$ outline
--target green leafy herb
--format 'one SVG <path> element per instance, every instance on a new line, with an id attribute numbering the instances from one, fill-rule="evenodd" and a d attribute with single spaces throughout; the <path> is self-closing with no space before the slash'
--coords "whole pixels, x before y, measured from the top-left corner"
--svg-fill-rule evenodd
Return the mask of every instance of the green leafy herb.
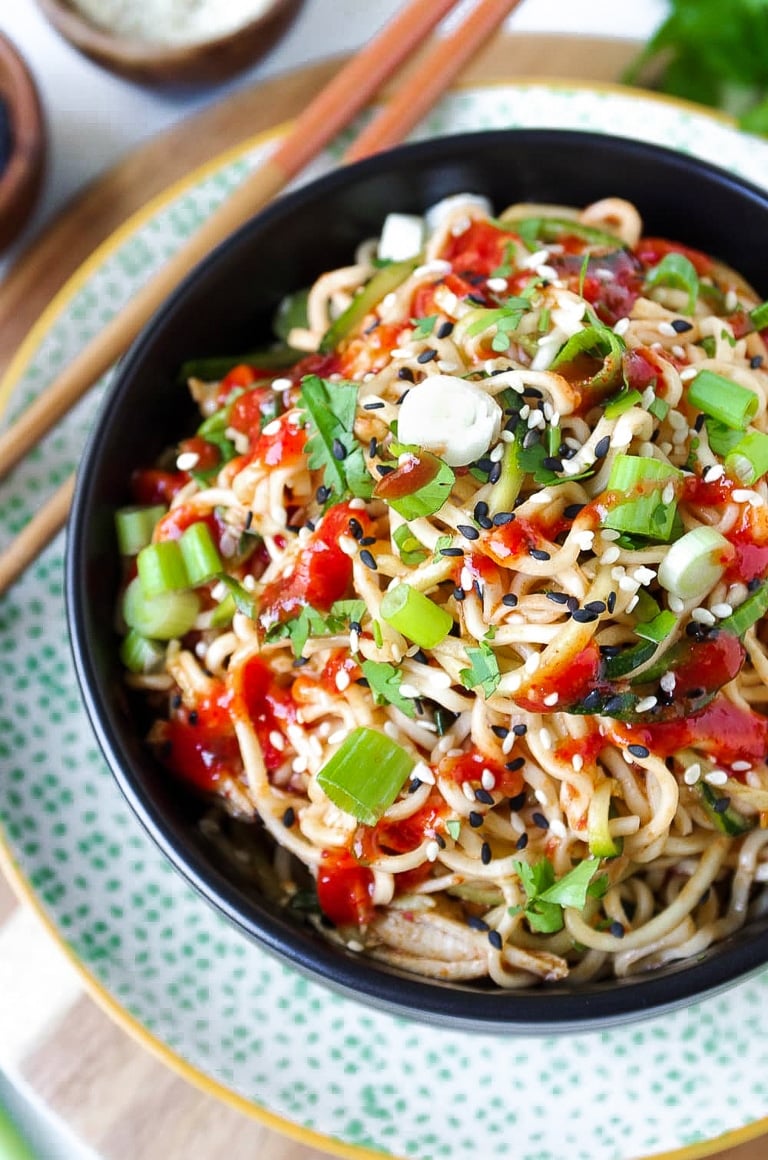
<path id="1" fill-rule="evenodd" d="M 429 554 L 427 550 L 416 537 L 407 524 L 402 524 L 393 532 L 393 539 L 403 563 L 409 566 L 415 566 L 427 559 Z"/>
<path id="2" fill-rule="evenodd" d="M 444 461 L 414 445 L 391 443 L 390 453 L 397 458 L 404 454 L 410 453 L 423 462 L 427 461 L 434 466 L 434 473 L 427 483 L 409 494 L 392 498 L 387 496 L 385 487 L 387 476 L 379 483 L 380 492 L 385 501 L 406 520 L 432 515 L 441 509 L 447 500 L 455 482 L 455 473 Z"/>
<path id="3" fill-rule="evenodd" d="M 460 671 L 460 678 L 466 688 L 482 687 L 486 698 L 490 697 L 495 691 L 501 679 L 498 663 L 494 652 L 490 645 L 482 641 L 477 647 L 467 646 L 466 653 L 471 667 Z"/>
<path id="4" fill-rule="evenodd" d="M 425 317 L 409 319 L 414 327 L 413 339 L 422 339 L 428 337 L 432 332 L 437 321 L 438 315 L 434 314 Z"/>
<path id="5" fill-rule="evenodd" d="M 331 382 L 311 374 L 302 380 L 299 404 L 312 432 L 305 446 L 310 469 L 323 471 L 324 485 L 330 489 L 328 504 L 334 504 L 350 495 L 367 499 L 371 497 L 373 484 L 365 465 L 363 450 L 354 433 L 358 388 L 354 383 Z M 343 449 L 343 458 L 336 455 Z"/>
<path id="6" fill-rule="evenodd" d="M 514 864 L 527 898 L 526 906 L 509 908 L 511 915 L 522 911 L 532 930 L 542 933 L 554 933 L 564 928 L 563 908 L 567 907 L 582 910 L 589 896 L 601 898 L 608 886 L 607 874 L 593 881 L 594 875 L 599 865 L 599 859 L 584 859 L 560 879 L 556 879 L 551 862 L 544 858 L 533 865 L 520 861 Z"/>
<path id="7" fill-rule="evenodd" d="M 433 562 L 439 562 L 442 558 L 442 550 L 451 547 L 454 538 L 450 535 L 441 535 L 436 542 L 433 557 Z"/>
<path id="8" fill-rule="evenodd" d="M 233 599 L 237 610 L 251 619 L 255 619 L 256 609 L 255 600 L 252 594 L 247 591 L 240 582 L 226 573 L 222 572 L 215 575 L 215 580 L 223 584 Z"/>
<path id="9" fill-rule="evenodd" d="M 413 699 L 404 697 L 400 692 L 400 686 L 403 681 L 402 672 L 395 666 L 386 662 L 378 662 L 366 659 L 361 666 L 364 676 L 368 680 L 375 703 L 379 705 L 389 703 L 393 705 L 410 718 L 414 718 L 416 714 Z"/>
<path id="10" fill-rule="evenodd" d="M 461 828 L 461 821 L 458 819 L 448 819 L 446 822 L 446 829 L 451 838 L 455 841 L 459 839 Z"/>
<path id="11" fill-rule="evenodd" d="M 325 616 L 309 605 L 304 605 L 296 616 L 272 626 L 266 633 L 266 640 L 270 643 L 280 639 L 290 638 L 296 658 L 302 656 L 309 637 L 335 635 L 346 630 L 350 623 L 361 622 L 367 608 L 363 600 L 340 600 L 333 604 L 329 613 Z"/>

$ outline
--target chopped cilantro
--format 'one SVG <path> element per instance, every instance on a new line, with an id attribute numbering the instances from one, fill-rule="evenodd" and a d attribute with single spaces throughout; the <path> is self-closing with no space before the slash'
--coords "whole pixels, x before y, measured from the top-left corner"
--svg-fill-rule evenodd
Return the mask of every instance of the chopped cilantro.
<path id="1" fill-rule="evenodd" d="M 495 691 L 501 679 L 498 663 L 493 649 L 485 642 L 480 642 L 477 647 L 467 646 L 466 651 L 467 657 L 470 663 L 470 668 L 461 670 L 460 675 L 462 682 L 466 688 L 482 687 L 486 698 L 490 697 Z"/>
<path id="2" fill-rule="evenodd" d="M 435 314 L 424 317 L 409 319 L 414 327 L 413 338 L 416 339 L 426 338 L 431 334 L 437 321 L 438 316 Z"/>
<path id="3" fill-rule="evenodd" d="M 369 683 L 375 703 L 380 704 L 389 703 L 393 705 L 410 718 L 415 717 L 416 713 L 415 707 L 412 699 L 404 697 L 400 692 L 400 686 L 403 680 L 401 671 L 393 665 L 386 662 L 378 662 L 366 659 L 361 666 L 364 675 Z"/>
<path id="4" fill-rule="evenodd" d="M 233 598 L 237 610 L 253 620 L 256 613 L 255 600 L 252 594 L 247 591 L 239 581 L 225 573 L 217 573 L 214 579 L 223 584 Z"/>
<path id="5" fill-rule="evenodd" d="M 308 604 L 303 606 L 297 615 L 273 626 L 266 633 L 266 641 L 270 643 L 281 639 L 290 638 L 296 658 L 301 657 L 309 637 L 333 635 L 343 632 L 351 622 L 361 622 L 367 608 L 363 600 L 340 600 L 333 604 L 329 613 L 324 615 Z"/>
<path id="6" fill-rule="evenodd" d="M 436 542 L 433 557 L 433 562 L 437 562 L 443 558 L 442 553 L 443 549 L 451 547 L 454 538 L 450 535 L 441 535 Z"/>
<path id="7" fill-rule="evenodd" d="M 303 378 L 298 403 L 311 430 L 306 449 L 310 469 L 323 471 L 324 486 L 329 489 L 328 504 L 334 504 L 351 495 L 367 499 L 372 495 L 373 483 L 365 465 L 363 449 L 353 432 L 359 388 L 354 383 L 330 382 L 314 374 Z M 339 447 L 343 449 L 343 458 L 338 455 Z"/>
<path id="8" fill-rule="evenodd" d="M 523 913 L 532 930 L 542 933 L 555 933 L 563 928 L 563 908 L 569 907 L 581 910 L 586 904 L 587 897 L 602 897 L 608 886 L 608 877 L 604 874 L 593 881 L 594 875 L 599 865 L 599 859 L 584 859 L 561 878 L 556 880 L 551 862 L 545 857 L 533 865 L 518 860 L 514 865 L 526 895 L 526 907 L 511 907 L 509 914 Z"/>
<path id="9" fill-rule="evenodd" d="M 406 523 L 396 528 L 393 534 L 393 539 L 403 563 L 409 566 L 415 566 L 426 560 L 429 554 L 427 550 L 416 537 Z"/>

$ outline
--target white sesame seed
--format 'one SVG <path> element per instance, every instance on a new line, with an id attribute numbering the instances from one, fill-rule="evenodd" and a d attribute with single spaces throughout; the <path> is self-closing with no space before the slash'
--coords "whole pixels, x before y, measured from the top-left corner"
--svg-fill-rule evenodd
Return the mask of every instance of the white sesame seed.
<path id="1" fill-rule="evenodd" d="M 733 289 L 729 289 L 727 293 L 726 293 L 724 305 L 726 313 L 730 313 L 736 310 L 739 304 L 739 301 L 737 295 Z"/>
<path id="2" fill-rule="evenodd" d="M 627 333 L 630 325 L 630 319 L 627 317 L 623 317 L 618 319 L 613 328 L 615 334 L 622 336 Z"/>
<path id="3" fill-rule="evenodd" d="M 495 277 L 487 279 L 487 288 L 494 292 L 504 292 L 507 288 L 507 280 L 502 277 Z"/>
<path id="4" fill-rule="evenodd" d="M 717 786 L 727 785 L 728 777 L 724 771 L 715 769 L 705 774 L 703 780 L 710 785 Z"/>
<path id="5" fill-rule="evenodd" d="M 394 722 L 387 720 L 383 726 L 383 732 L 393 740 L 400 742 L 400 731 Z"/>
<path id="6" fill-rule="evenodd" d="M 278 377 L 272 381 L 271 386 L 272 390 L 276 392 L 282 392 L 291 388 L 293 384 L 291 379 L 283 377 Z"/>
<path id="7" fill-rule="evenodd" d="M 246 591 L 252 592 L 255 591 L 257 581 L 254 576 L 250 574 L 247 574 L 243 577 L 242 584 Z"/>
<path id="8" fill-rule="evenodd" d="M 736 502 L 750 502 L 751 496 L 756 494 L 749 489 L 743 488 L 737 488 L 732 491 L 732 499 Z"/>
<path id="9" fill-rule="evenodd" d="M 515 434 L 513 431 L 509 431 L 505 429 L 500 433 L 500 439 L 505 443 L 510 443 L 510 444 L 515 442 Z"/>
<path id="10" fill-rule="evenodd" d="M 516 737 L 514 733 L 511 730 L 503 740 L 501 748 L 502 749 L 502 753 L 506 755 L 510 753 L 514 745 Z"/>
<path id="11" fill-rule="evenodd" d="M 362 498 L 358 497 L 354 497 L 348 501 L 348 507 L 353 510 L 365 510 L 366 503 Z"/>
<path id="12" fill-rule="evenodd" d="M 671 504 L 675 497 L 675 490 L 673 482 L 669 482 L 663 489 L 661 498 L 663 503 L 667 505 Z"/>
<path id="13" fill-rule="evenodd" d="M 351 680 L 349 673 L 346 670 L 342 669 L 337 672 L 335 679 L 335 684 L 338 691 L 343 692 L 350 686 Z"/>
<path id="14" fill-rule="evenodd" d="M 634 594 L 638 588 L 638 582 L 633 576 L 625 575 L 618 581 L 618 586 L 621 591 Z"/>
<path id="15" fill-rule="evenodd" d="M 539 732 L 539 737 L 540 743 L 543 749 L 548 750 L 552 750 L 552 736 L 550 732 L 547 728 L 541 728 Z"/>
<path id="16" fill-rule="evenodd" d="M 559 699 L 559 694 L 556 692 L 552 692 L 543 698 L 543 704 L 548 707 L 552 707 L 558 703 Z"/>
<path id="17" fill-rule="evenodd" d="M 641 699 L 636 705 L 634 710 L 637 712 L 646 712 L 651 710 L 657 706 L 657 696 L 651 695 Z"/>
<path id="18" fill-rule="evenodd" d="M 620 558 L 621 552 L 618 546 L 612 544 L 603 552 L 600 558 L 600 565 L 609 565 L 615 563 Z"/>
<path id="19" fill-rule="evenodd" d="M 551 502 L 551 493 L 546 489 L 536 493 L 535 493 L 528 498 L 528 503 L 538 506 L 543 506 Z"/>
<path id="20" fill-rule="evenodd" d="M 428 842 L 425 850 L 425 854 L 428 861 L 433 862 L 437 860 L 439 854 L 440 848 L 437 841 L 433 840 Z"/>
<path id="21" fill-rule="evenodd" d="M 355 939 L 351 939 L 345 944 L 348 950 L 356 953 L 360 953 L 364 951 L 364 947 L 362 943 Z"/>
<path id="22" fill-rule="evenodd" d="M 663 691 L 670 694 L 674 691 L 676 684 L 676 678 L 674 673 L 670 672 L 671 673 L 665 673 L 661 678 L 659 684 Z"/>
<path id="23" fill-rule="evenodd" d="M 462 567 L 460 574 L 460 585 L 464 591 L 468 592 L 472 590 L 473 586 L 473 577 L 469 568 L 466 565 Z"/>
<path id="24" fill-rule="evenodd" d="M 306 771 L 308 767 L 308 762 L 306 756 L 298 756 L 293 761 L 291 767 L 293 773 L 302 773 Z"/>
<path id="25" fill-rule="evenodd" d="M 710 627 L 715 624 L 715 617 L 710 610 L 702 607 L 693 609 L 691 613 L 691 619 L 706 626 Z"/>
<path id="26" fill-rule="evenodd" d="M 534 796 L 539 804 L 546 806 L 548 802 L 548 798 L 546 792 L 540 788 L 535 790 Z"/>
<path id="27" fill-rule="evenodd" d="M 567 835 L 567 831 L 565 826 L 561 820 L 557 819 L 551 819 L 549 826 L 549 832 L 555 836 L 564 839 Z"/>
<path id="28" fill-rule="evenodd" d="M 265 436 L 269 437 L 278 434 L 282 427 L 281 419 L 274 419 L 263 428 L 262 433 Z"/>
<path id="29" fill-rule="evenodd" d="M 634 570 L 634 578 L 642 585 L 648 585 L 655 579 L 656 573 L 654 570 L 644 566 L 640 566 Z"/>
<path id="30" fill-rule="evenodd" d="M 619 539 L 621 534 L 618 530 L 607 528 L 609 529 L 601 529 L 600 536 L 605 541 L 614 541 Z"/>
<path id="31" fill-rule="evenodd" d="M 733 608 L 728 602 L 719 602 L 711 606 L 711 611 L 716 618 L 723 619 L 733 614 Z"/>
<path id="32" fill-rule="evenodd" d="M 693 786 L 699 781 L 701 774 L 701 768 L 699 763 L 693 763 L 684 771 L 683 778 L 686 785 Z"/>
<path id="33" fill-rule="evenodd" d="M 590 530 L 579 531 L 574 537 L 574 540 L 581 550 L 585 551 L 589 551 L 593 548 L 594 542 L 594 532 Z"/>
<path id="34" fill-rule="evenodd" d="M 489 769 L 485 768 L 482 771 L 480 780 L 482 786 L 485 790 L 490 791 L 494 789 L 496 784 L 496 779 L 493 773 Z"/>
<path id="35" fill-rule="evenodd" d="M 464 753 L 463 749 L 457 747 L 453 747 L 447 751 L 447 756 L 451 758 L 455 758 L 462 757 Z"/>
<path id="36" fill-rule="evenodd" d="M 199 454 L 195 452 L 189 451 L 181 454 L 177 457 L 176 466 L 179 471 L 188 471 L 193 470 L 199 461 Z"/>
<path id="37" fill-rule="evenodd" d="M 573 757 L 571 763 L 573 768 L 576 772 L 580 772 L 583 768 L 584 764 L 583 756 L 577 753 Z"/>
<path id="38" fill-rule="evenodd" d="M 686 382 L 691 380 L 699 373 L 697 367 L 690 366 L 681 370 L 680 375 L 681 382 Z"/>
<path id="39" fill-rule="evenodd" d="M 277 750 L 282 752 L 285 747 L 285 738 L 282 733 L 276 730 L 271 730 L 268 736 L 268 739 L 271 745 Z"/>
<path id="40" fill-rule="evenodd" d="M 504 452 L 504 448 L 502 444 L 498 442 L 491 450 L 489 454 L 489 459 L 493 462 L 498 462 L 502 459 Z"/>
<path id="41" fill-rule="evenodd" d="M 626 571 L 623 565 L 619 565 L 611 569 L 611 578 L 618 583 L 626 573 Z"/>
<path id="42" fill-rule="evenodd" d="M 349 647 L 351 652 L 355 653 L 359 651 L 359 645 L 360 637 L 357 629 L 351 629 L 349 635 Z"/>
<path id="43" fill-rule="evenodd" d="M 731 768 L 736 772 L 744 772 L 751 769 L 751 763 L 744 760 L 738 760 L 731 763 Z"/>
<path id="44" fill-rule="evenodd" d="M 201 640 L 196 643 L 194 651 L 196 656 L 203 660 L 207 652 L 207 645 L 205 641 Z"/>
<path id="45" fill-rule="evenodd" d="M 702 477 L 705 483 L 712 483 L 724 477 L 725 471 L 723 464 L 715 464 L 707 467 L 703 473 Z"/>
<path id="46" fill-rule="evenodd" d="M 657 325 L 657 329 L 660 334 L 670 337 L 674 337 L 677 333 L 671 323 L 663 321 Z"/>
<path id="47" fill-rule="evenodd" d="M 411 778 L 416 778 L 423 783 L 433 785 L 435 784 L 435 778 L 432 768 L 426 763 L 420 760 L 413 769 L 411 773 Z"/>
<path id="48" fill-rule="evenodd" d="M 671 594 L 668 599 L 669 610 L 677 614 L 681 613 L 684 609 L 684 603 L 682 599 L 675 595 Z"/>
<path id="49" fill-rule="evenodd" d="M 530 413 L 530 404 L 525 404 L 520 408 L 519 415 L 521 419 L 527 419 Z"/>
<path id="50" fill-rule="evenodd" d="M 533 675 L 538 669 L 540 662 L 540 654 L 535 652 L 529 655 L 526 659 L 523 666 L 525 671 L 528 675 Z"/>

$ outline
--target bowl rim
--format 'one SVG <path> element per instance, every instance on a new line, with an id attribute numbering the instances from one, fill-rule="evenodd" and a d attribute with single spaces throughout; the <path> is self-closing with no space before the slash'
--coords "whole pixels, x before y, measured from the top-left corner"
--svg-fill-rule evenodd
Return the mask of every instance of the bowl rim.
<path id="1" fill-rule="evenodd" d="M 86 519 L 98 496 L 90 466 L 98 457 L 102 429 L 129 389 L 134 369 L 141 365 L 144 351 L 176 313 L 182 313 L 202 271 L 221 263 L 248 235 L 267 230 L 284 216 L 311 205 L 318 193 L 331 194 L 351 183 L 417 156 L 428 162 L 470 148 L 474 142 L 544 141 L 553 148 L 565 141 L 608 150 L 621 149 L 652 162 L 662 161 L 701 173 L 759 203 L 768 217 L 768 191 L 715 165 L 667 147 L 612 134 L 558 129 L 504 129 L 455 134 L 405 145 L 338 169 L 283 195 L 214 249 L 165 301 L 124 356 L 104 396 L 80 461 L 66 545 L 65 591 L 72 655 L 83 702 L 102 752 L 130 808 L 166 859 L 203 898 L 257 944 L 307 975 L 357 1001 L 365 1001 L 396 1016 L 467 1030 L 504 1034 L 544 1034 L 596 1030 L 641 1019 L 702 1000 L 763 969 L 768 963 L 768 931 L 738 932 L 714 946 L 714 954 L 623 980 L 609 979 L 573 990 L 544 984 L 520 991 L 488 990 L 428 981 L 345 950 L 285 917 L 270 913 L 255 900 L 251 919 L 239 903 L 245 900 L 231 880 L 204 860 L 191 845 L 180 847 L 158 805 L 134 782 L 116 725 L 99 689 L 95 652 L 86 630 L 86 587 L 79 581 L 86 551 Z M 632 993 L 633 1005 L 627 1010 L 626 996 Z"/>
<path id="2" fill-rule="evenodd" d="M 46 128 L 40 96 L 32 74 L 25 60 L 10 38 L 0 32 L 0 99 L 6 103 L 11 134 L 11 149 L 6 166 L 0 173 L 0 251 L 12 242 L 36 207 L 45 168 Z"/>
<path id="3" fill-rule="evenodd" d="M 304 0 L 269 0 L 265 10 L 231 31 L 194 41 L 177 44 L 148 40 L 111 31 L 96 24 L 74 6 L 74 0 L 36 0 L 37 4 L 56 29 L 76 47 L 103 60 L 110 60 L 125 67 L 148 68 L 183 66 L 195 58 L 221 49 L 226 50 L 241 40 L 269 30 L 274 21 L 284 15 L 289 19 L 291 8 L 297 9 Z"/>

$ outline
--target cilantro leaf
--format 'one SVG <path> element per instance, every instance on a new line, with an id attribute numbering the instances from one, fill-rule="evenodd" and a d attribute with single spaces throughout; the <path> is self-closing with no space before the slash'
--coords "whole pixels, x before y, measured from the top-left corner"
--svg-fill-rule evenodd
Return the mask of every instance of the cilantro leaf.
<path id="1" fill-rule="evenodd" d="M 409 566 L 419 564 L 426 560 L 429 553 L 413 533 L 407 524 L 402 524 L 393 532 L 393 540 L 399 552 L 403 563 Z"/>
<path id="2" fill-rule="evenodd" d="M 291 640 L 295 657 L 302 657 L 309 636 L 317 637 L 336 634 L 344 631 L 350 622 L 361 622 L 366 610 L 365 602 L 361 600 L 339 600 L 332 605 L 329 613 L 325 616 L 309 605 L 303 606 L 297 614 L 287 620 L 274 625 L 267 631 L 265 639 L 269 643 L 286 638 Z"/>
<path id="3" fill-rule="evenodd" d="M 435 563 L 442 559 L 442 549 L 451 547 L 453 540 L 452 536 L 447 534 L 439 536 L 435 544 L 433 559 Z"/>
<path id="4" fill-rule="evenodd" d="M 226 573 L 221 572 L 215 575 L 216 581 L 221 582 L 231 595 L 235 603 L 236 609 L 251 619 L 255 619 L 256 611 L 256 604 L 253 595 L 246 590 L 241 583 Z"/>
<path id="5" fill-rule="evenodd" d="M 312 432 L 305 446 L 310 470 L 323 470 L 324 484 L 329 490 L 328 504 L 334 504 L 351 495 L 367 499 L 372 495 L 373 483 L 365 465 L 363 449 L 354 433 L 358 388 L 354 383 L 330 382 L 314 374 L 303 378 L 298 403 Z"/>
<path id="6" fill-rule="evenodd" d="M 431 334 L 437 321 L 438 315 L 434 314 L 419 318 L 410 318 L 411 323 L 414 327 L 413 338 L 416 339 L 426 338 Z"/>
<path id="7" fill-rule="evenodd" d="M 391 443 L 390 453 L 397 458 L 404 454 L 411 454 L 434 469 L 432 476 L 425 484 L 409 494 L 392 498 L 386 494 L 386 476 L 379 482 L 377 493 L 406 520 L 429 516 L 440 510 L 449 497 L 455 481 L 455 473 L 445 462 L 438 457 L 414 445 Z"/>
<path id="8" fill-rule="evenodd" d="M 368 681 L 376 704 L 390 703 L 410 718 L 414 718 L 416 714 L 413 699 L 404 697 L 400 692 L 400 686 L 403 680 L 401 671 L 393 665 L 386 662 L 378 662 L 366 659 L 361 666 L 364 675 Z"/>
<path id="9" fill-rule="evenodd" d="M 490 697 L 495 691 L 501 679 L 497 660 L 493 649 L 485 642 L 481 642 L 477 647 L 467 646 L 465 650 L 471 667 L 460 671 L 460 678 L 466 688 L 482 687 L 486 698 Z"/>
<path id="10" fill-rule="evenodd" d="M 584 859 L 559 879 L 555 879 L 554 870 L 548 858 L 544 858 L 534 864 L 518 861 L 513 864 L 527 898 L 526 906 L 510 908 L 509 914 L 523 913 L 532 930 L 542 933 L 554 933 L 564 928 L 563 908 L 568 907 L 583 909 L 589 896 L 602 897 L 608 887 L 608 877 L 604 874 L 593 881 L 595 872 L 599 865 L 599 859 L 593 858 Z"/>

